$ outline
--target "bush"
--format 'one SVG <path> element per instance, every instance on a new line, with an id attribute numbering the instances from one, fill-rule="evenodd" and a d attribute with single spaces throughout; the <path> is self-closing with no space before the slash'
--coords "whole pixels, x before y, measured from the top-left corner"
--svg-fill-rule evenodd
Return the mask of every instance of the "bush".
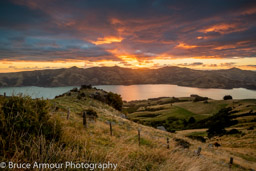
<path id="1" fill-rule="evenodd" d="M 90 85 L 81 85 L 80 90 L 87 89 L 92 89 L 92 85 L 88 84 Z"/>
<path id="2" fill-rule="evenodd" d="M 248 128 L 246 129 L 248 130 L 254 130 L 254 127 L 252 126 Z"/>
<path id="3" fill-rule="evenodd" d="M 225 128 L 223 127 L 225 126 L 219 125 L 214 125 L 216 126 L 211 126 L 207 131 L 209 139 L 210 138 L 214 136 L 221 136 L 225 134 L 226 132 Z"/>
<path id="4" fill-rule="evenodd" d="M 190 143 L 182 139 L 177 138 L 173 139 L 176 141 L 176 145 L 179 146 L 183 147 L 184 148 L 188 148 L 192 145 Z"/>
<path id="5" fill-rule="evenodd" d="M 21 149 L 25 148 L 25 143 L 35 138 L 40 136 L 44 136 L 48 140 L 50 141 L 59 139 L 61 135 L 61 127 L 57 120 L 54 124 L 49 118 L 48 111 L 49 110 L 48 101 L 39 99 L 33 100 L 29 97 L 16 97 L 12 96 L 14 97 L 7 98 L 3 101 L 0 110 L 0 153 L 3 154 L 13 155 L 17 149 L 17 148 Z"/>
<path id="6" fill-rule="evenodd" d="M 80 100 L 84 97 L 86 97 L 86 94 L 82 92 L 83 93 L 78 93 L 77 98 L 78 99 Z"/>
<path id="7" fill-rule="evenodd" d="M 92 116 L 97 118 L 98 117 L 97 112 L 92 109 L 87 109 L 89 110 L 86 110 L 87 115 Z"/>
<path id="8" fill-rule="evenodd" d="M 206 139 L 204 137 L 195 135 L 188 135 L 187 137 L 191 139 L 192 139 L 205 143 L 206 141 Z"/>
<path id="9" fill-rule="evenodd" d="M 203 119 L 203 122 L 207 125 L 209 129 L 207 130 L 208 134 L 209 139 L 210 138 L 214 136 L 221 136 L 225 134 L 226 132 L 225 128 L 235 124 L 238 122 L 234 120 L 232 120 L 232 116 L 230 116 L 232 113 L 232 108 L 228 107 L 230 108 L 225 108 L 220 110 L 218 113 L 204 121 Z"/>
<path id="10" fill-rule="evenodd" d="M 202 97 L 198 95 L 192 95 L 190 96 L 194 98 L 193 102 L 204 101 L 208 100 L 208 97 Z"/>
<path id="11" fill-rule="evenodd" d="M 79 91 L 78 88 L 74 88 L 69 91 L 71 92 L 78 92 Z"/>
<path id="12" fill-rule="evenodd" d="M 109 92 L 107 95 L 107 103 L 116 109 L 120 111 L 122 110 L 123 101 L 122 100 L 121 96 L 118 94 L 114 94 L 116 93 Z"/>
<path id="13" fill-rule="evenodd" d="M 236 134 L 241 134 L 242 132 L 236 129 L 232 129 L 225 134 L 229 135 Z"/>
<path id="14" fill-rule="evenodd" d="M 190 117 L 188 121 L 189 124 L 192 124 L 196 122 L 195 118 L 194 117 Z"/>
<path id="15" fill-rule="evenodd" d="M 225 95 L 223 98 L 223 100 L 232 100 L 233 99 L 231 95 Z"/>

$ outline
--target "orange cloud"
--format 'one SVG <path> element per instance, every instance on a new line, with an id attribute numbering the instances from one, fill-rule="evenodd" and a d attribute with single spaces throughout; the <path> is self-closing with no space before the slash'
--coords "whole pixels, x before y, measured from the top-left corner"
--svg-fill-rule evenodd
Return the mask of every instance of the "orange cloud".
<path id="1" fill-rule="evenodd" d="M 192 49 L 197 47 L 199 46 L 194 45 L 190 45 L 183 43 L 178 43 L 180 44 L 175 47 L 177 48 L 188 49 Z"/>
<path id="2" fill-rule="evenodd" d="M 239 41 L 241 42 L 237 42 L 234 44 L 229 44 L 215 47 L 214 49 L 217 50 L 231 49 L 239 47 L 242 49 L 242 48 L 245 50 L 252 50 L 249 48 L 244 48 L 242 47 L 247 45 L 246 44 L 250 43 L 250 41 Z"/>
<path id="3" fill-rule="evenodd" d="M 124 39 L 122 37 L 118 37 L 108 36 L 110 37 L 98 38 L 97 41 L 93 41 L 92 43 L 96 45 L 107 44 L 109 44 L 117 42 L 120 42 Z"/>
<path id="4" fill-rule="evenodd" d="M 223 23 L 219 24 L 213 25 L 207 28 L 199 30 L 199 32 L 207 33 L 210 32 L 218 32 L 222 34 L 227 34 L 229 33 L 243 31 L 247 29 L 245 27 L 241 27 L 241 25 L 240 25 L 241 23 L 237 24 L 239 23 L 226 24 L 228 23 Z"/>
<path id="5" fill-rule="evenodd" d="M 116 18 L 112 18 L 111 21 L 112 24 L 122 24 L 122 20 L 121 22 L 120 20 Z"/>
<path id="6" fill-rule="evenodd" d="M 236 48 L 236 46 L 234 45 L 222 45 L 224 46 L 219 46 L 213 49 L 217 50 L 221 50 L 228 49 Z"/>

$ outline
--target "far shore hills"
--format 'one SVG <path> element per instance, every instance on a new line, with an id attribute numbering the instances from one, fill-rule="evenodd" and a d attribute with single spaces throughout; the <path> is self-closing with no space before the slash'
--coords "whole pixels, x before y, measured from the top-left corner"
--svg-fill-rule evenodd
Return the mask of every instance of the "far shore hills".
<path id="1" fill-rule="evenodd" d="M 12 73 L 0 73 L 0 87 L 8 87 L 31 86 L 49 87 L 70 86 L 79 86 L 84 84 L 99 85 L 121 85 L 144 84 L 172 84 L 182 86 L 205 88 L 219 88 L 223 89 L 244 88 L 256 90 L 256 72 L 234 68 L 222 70 L 197 70 L 186 68 L 182 68 L 174 66 L 170 66 L 157 69 L 135 69 L 125 68 L 114 66 L 116 67 L 94 67 L 85 69 L 81 68 L 73 67 L 65 69 L 59 69 L 28 71 Z"/>

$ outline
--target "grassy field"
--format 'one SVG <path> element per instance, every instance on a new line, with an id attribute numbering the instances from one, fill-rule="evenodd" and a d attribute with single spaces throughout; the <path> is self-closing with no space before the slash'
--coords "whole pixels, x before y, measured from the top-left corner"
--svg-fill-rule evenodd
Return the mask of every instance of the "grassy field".
<path id="1" fill-rule="evenodd" d="M 229 167 L 228 163 L 230 157 L 234 157 L 234 164 L 231 170 L 246 170 L 256 168 L 255 163 L 256 158 L 255 151 L 256 144 L 255 138 L 256 130 L 247 130 L 248 126 L 255 125 L 253 122 L 240 123 L 240 129 L 246 135 L 232 135 L 224 136 L 219 138 L 207 139 L 206 144 L 186 137 L 188 135 L 195 135 L 206 136 L 205 129 L 176 131 L 176 133 L 171 133 L 136 123 L 121 117 L 123 113 L 100 101 L 90 98 L 90 94 L 98 92 L 98 90 L 91 89 L 82 91 L 87 95 L 79 100 L 77 92 L 72 92 L 61 97 L 48 101 L 50 107 L 49 110 L 50 120 L 54 122 L 60 122 L 63 132 L 59 141 L 47 143 L 43 137 L 33 140 L 34 142 L 30 147 L 30 155 L 26 156 L 23 149 L 17 149 L 13 156 L 1 156 L 0 161 L 6 161 L 11 160 L 14 162 L 26 161 L 27 162 L 39 161 L 44 162 L 61 162 L 68 161 L 102 163 L 109 162 L 118 164 L 117 171 L 131 170 L 176 171 L 228 171 Z M 140 117 L 148 120 L 153 119 L 165 119 L 170 116 L 186 119 L 193 115 L 196 119 L 204 118 L 207 115 L 212 115 L 213 113 L 206 113 L 201 111 L 196 114 L 194 107 L 188 103 L 195 103 L 187 100 L 191 98 L 186 98 L 184 102 L 169 104 L 169 102 L 173 102 L 172 98 L 161 99 L 161 104 L 156 100 L 150 100 L 150 102 L 138 102 L 139 107 L 135 106 L 140 111 L 130 114 L 138 119 L 140 114 L 145 114 L 148 109 L 143 112 L 143 104 L 147 103 L 147 108 L 154 111 L 147 111 L 153 115 L 161 110 L 161 114 L 151 118 L 144 116 Z M 87 109 L 91 109 L 97 112 L 98 116 L 96 122 L 92 121 L 88 123 L 87 127 L 84 127 L 83 122 L 82 112 Z M 175 140 L 177 138 L 185 140 L 191 144 L 188 150 L 181 147 Z M 237 103 L 238 107 L 249 105 L 246 103 L 255 104 L 255 101 L 242 101 L 243 104 Z M 223 102 L 209 102 L 210 104 L 218 106 L 225 105 L 231 105 Z M 202 148 L 201 156 L 197 156 L 194 152 L 200 146 Z M 213 144 L 215 142 L 219 142 L 222 146 L 209 148 L 209 144 Z M 111 137 L 109 124 L 110 120 L 112 123 L 113 134 Z M 140 146 L 138 142 L 138 129 L 141 130 Z M 169 138 L 170 149 L 167 149 L 166 137 Z M 199 102 L 194 102 L 199 106 L 209 105 Z M 38 143 L 42 148 L 40 154 Z M 205 111 L 210 111 L 206 106 Z M 69 118 L 66 117 L 69 112 Z"/>
<path id="2" fill-rule="evenodd" d="M 246 113 L 250 111 L 255 111 L 256 107 L 256 99 L 240 100 L 211 100 L 194 102 L 193 98 L 189 97 L 185 98 L 186 97 L 176 99 L 175 101 L 171 98 L 164 97 L 161 98 L 146 100 L 126 102 L 124 105 L 124 111 L 128 113 L 128 118 L 136 122 L 149 124 L 155 122 L 159 126 L 164 124 L 167 125 L 166 120 L 174 118 L 179 120 L 179 124 L 175 127 L 179 130 L 181 127 L 185 128 L 184 124 L 189 121 L 189 118 L 193 117 L 197 121 L 210 117 L 217 113 L 222 109 L 226 107 L 232 107 L 233 111 L 237 111 L 235 115 L 239 115 L 243 113 Z M 251 119 L 252 121 L 253 117 L 251 116 L 246 116 L 235 118 L 241 122 L 246 122 Z"/>
<path id="3" fill-rule="evenodd" d="M 146 111 L 148 110 L 135 112 L 131 114 L 129 114 L 130 119 L 131 118 L 136 118 L 148 120 L 164 120 L 171 116 L 175 117 L 186 118 L 190 117 L 191 116 L 195 116 L 195 114 L 185 109 L 180 107 L 173 106 L 171 107 L 154 111 Z"/>

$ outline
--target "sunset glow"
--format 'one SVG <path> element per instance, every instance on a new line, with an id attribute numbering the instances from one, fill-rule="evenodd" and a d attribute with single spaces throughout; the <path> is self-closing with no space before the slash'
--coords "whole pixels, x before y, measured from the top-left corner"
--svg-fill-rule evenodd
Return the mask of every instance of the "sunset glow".
<path id="1" fill-rule="evenodd" d="M 179 48 L 188 49 L 192 49 L 197 47 L 199 46 L 193 45 L 189 45 L 182 43 L 178 43 L 180 44 L 175 47 Z"/>
<path id="2" fill-rule="evenodd" d="M 75 3 L 68 1 L 57 1 L 30 0 L 24 1 L 14 0 L 0 2 L 0 14 L 5 17 L 0 17 L 0 72 L 10 72 L 65 68 L 75 66 L 83 68 L 106 66 L 116 66 L 132 68 L 158 68 L 166 66 L 175 66 L 206 70 L 225 69 L 235 67 L 248 70 L 256 70 L 256 26 L 255 22 L 256 12 L 256 3 L 252 1 L 235 1 L 231 4 L 227 1 L 221 1 L 221 5 L 215 1 L 202 1 L 200 7 L 197 3 L 190 1 L 184 3 L 165 1 L 126 1 L 120 2 L 112 1 L 92 2 L 79 0 Z"/>
<path id="3" fill-rule="evenodd" d="M 103 38 L 98 38 L 98 40 L 93 42 L 92 43 L 96 45 L 107 44 L 113 43 L 116 42 L 120 42 L 124 39 L 123 38 L 115 37 L 105 37 Z"/>

